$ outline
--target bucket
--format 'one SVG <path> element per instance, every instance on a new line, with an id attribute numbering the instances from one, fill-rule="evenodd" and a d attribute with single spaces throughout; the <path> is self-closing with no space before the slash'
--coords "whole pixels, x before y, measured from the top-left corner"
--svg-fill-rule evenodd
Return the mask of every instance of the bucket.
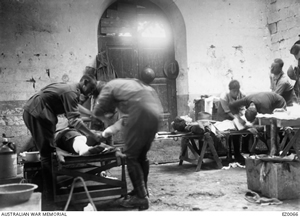
<path id="1" fill-rule="evenodd" d="M 15 154 L 9 153 L 10 154 L 4 153 L 0 153 L 0 180 L 9 179 L 17 177 L 17 154 L 13 153 Z"/>
<path id="2" fill-rule="evenodd" d="M 5 140 L 3 140 L 3 144 L 0 148 L 0 180 L 15 178 L 17 177 L 17 158 L 16 149 L 14 144 Z"/>

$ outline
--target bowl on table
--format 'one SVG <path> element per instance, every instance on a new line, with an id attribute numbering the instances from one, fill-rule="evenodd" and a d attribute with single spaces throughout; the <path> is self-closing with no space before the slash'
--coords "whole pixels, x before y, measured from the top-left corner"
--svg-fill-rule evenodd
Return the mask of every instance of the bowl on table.
<path id="1" fill-rule="evenodd" d="M 0 185 L 0 202 L 3 202 L 3 204 L 8 205 L 14 205 L 19 204 L 25 202 L 29 200 L 34 190 L 39 187 L 35 184 L 27 183 L 11 183 L 13 184 L 8 184 Z"/>

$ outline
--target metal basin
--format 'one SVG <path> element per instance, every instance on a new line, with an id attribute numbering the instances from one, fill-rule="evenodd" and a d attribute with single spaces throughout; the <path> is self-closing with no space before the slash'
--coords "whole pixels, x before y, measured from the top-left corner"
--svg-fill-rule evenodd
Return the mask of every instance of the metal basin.
<path id="1" fill-rule="evenodd" d="M 34 184 L 28 183 L 12 183 L 14 184 L 10 184 L 0 185 L 0 201 L 2 205 L 2 201 L 5 205 L 12 205 L 19 204 L 25 202 L 29 200 L 33 192 L 38 186 Z"/>
<path id="2" fill-rule="evenodd" d="M 32 152 L 23 152 L 21 156 L 22 156 L 22 159 L 26 162 L 36 162 L 40 161 L 40 155 L 39 151 L 36 151 Z"/>

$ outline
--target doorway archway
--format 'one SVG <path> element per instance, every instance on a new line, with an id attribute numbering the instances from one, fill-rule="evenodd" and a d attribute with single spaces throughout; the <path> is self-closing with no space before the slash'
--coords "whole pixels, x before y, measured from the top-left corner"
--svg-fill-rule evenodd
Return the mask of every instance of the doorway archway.
<path id="1" fill-rule="evenodd" d="M 165 0 L 161 1 L 157 0 L 142 0 L 137 1 L 133 0 L 121 0 L 119 1 L 106 1 L 107 8 L 103 13 L 98 26 L 98 51 L 106 50 L 118 77 L 123 77 L 139 78 L 139 72 L 144 66 L 149 66 L 155 70 L 156 74 L 156 78 L 152 86 L 156 89 L 160 96 L 164 109 L 164 122 L 159 130 L 170 130 L 170 124 L 177 114 L 184 114 L 186 109 L 185 106 L 188 100 L 187 77 L 186 41 L 185 30 L 185 25 L 181 14 L 173 1 Z M 167 23 L 166 37 L 170 37 L 168 42 L 161 43 L 163 40 L 157 38 L 147 42 L 142 42 L 141 38 L 137 38 L 138 30 L 130 31 L 131 37 L 130 37 L 126 28 L 130 28 L 134 22 L 141 23 L 141 18 L 155 17 L 157 19 L 164 17 L 163 23 Z M 179 75 L 176 80 L 167 78 L 164 69 L 166 62 L 170 63 L 174 70 L 174 60 L 178 61 Z M 154 22 L 156 26 L 159 22 Z"/>

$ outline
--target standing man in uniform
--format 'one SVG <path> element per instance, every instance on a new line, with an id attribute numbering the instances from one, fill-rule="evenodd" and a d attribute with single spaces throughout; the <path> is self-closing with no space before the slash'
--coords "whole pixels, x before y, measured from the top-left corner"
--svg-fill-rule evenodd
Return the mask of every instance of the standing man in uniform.
<path id="1" fill-rule="evenodd" d="M 54 150 L 54 136 L 56 129 L 56 125 L 58 121 L 57 115 L 65 114 L 65 115 L 68 120 L 69 126 L 73 127 L 82 133 L 93 138 L 97 142 L 101 142 L 101 137 L 91 132 L 84 124 L 80 117 L 80 113 L 78 109 L 78 104 L 80 99 L 80 95 L 88 95 L 93 92 L 96 87 L 96 80 L 88 75 L 83 75 L 79 83 L 72 84 L 60 83 L 55 83 L 49 84 L 31 97 L 24 106 L 23 119 L 27 127 L 30 131 L 34 142 L 40 153 L 44 183 L 47 187 L 42 187 L 47 200 L 52 201 L 53 194 L 51 170 L 51 154 Z"/>
<path id="2" fill-rule="evenodd" d="M 127 167 L 130 179 L 134 188 L 134 195 L 128 199 L 124 199 L 122 205 L 126 207 L 137 207 L 140 209 L 149 209 L 149 203 L 147 185 L 149 170 L 149 161 L 147 158 L 147 154 L 158 130 L 160 117 L 162 112 L 162 106 L 157 94 L 153 88 L 139 80 L 135 79 L 115 79 L 108 82 L 103 88 L 93 111 L 94 115 L 103 120 L 105 120 L 105 114 L 111 112 L 111 108 L 117 108 L 122 113 L 128 115 L 124 129 L 125 143 L 123 153 L 126 155 Z M 149 77 L 150 82 L 154 79 L 155 75 L 154 71 L 149 68 L 145 68 L 142 73 L 145 77 Z"/>

